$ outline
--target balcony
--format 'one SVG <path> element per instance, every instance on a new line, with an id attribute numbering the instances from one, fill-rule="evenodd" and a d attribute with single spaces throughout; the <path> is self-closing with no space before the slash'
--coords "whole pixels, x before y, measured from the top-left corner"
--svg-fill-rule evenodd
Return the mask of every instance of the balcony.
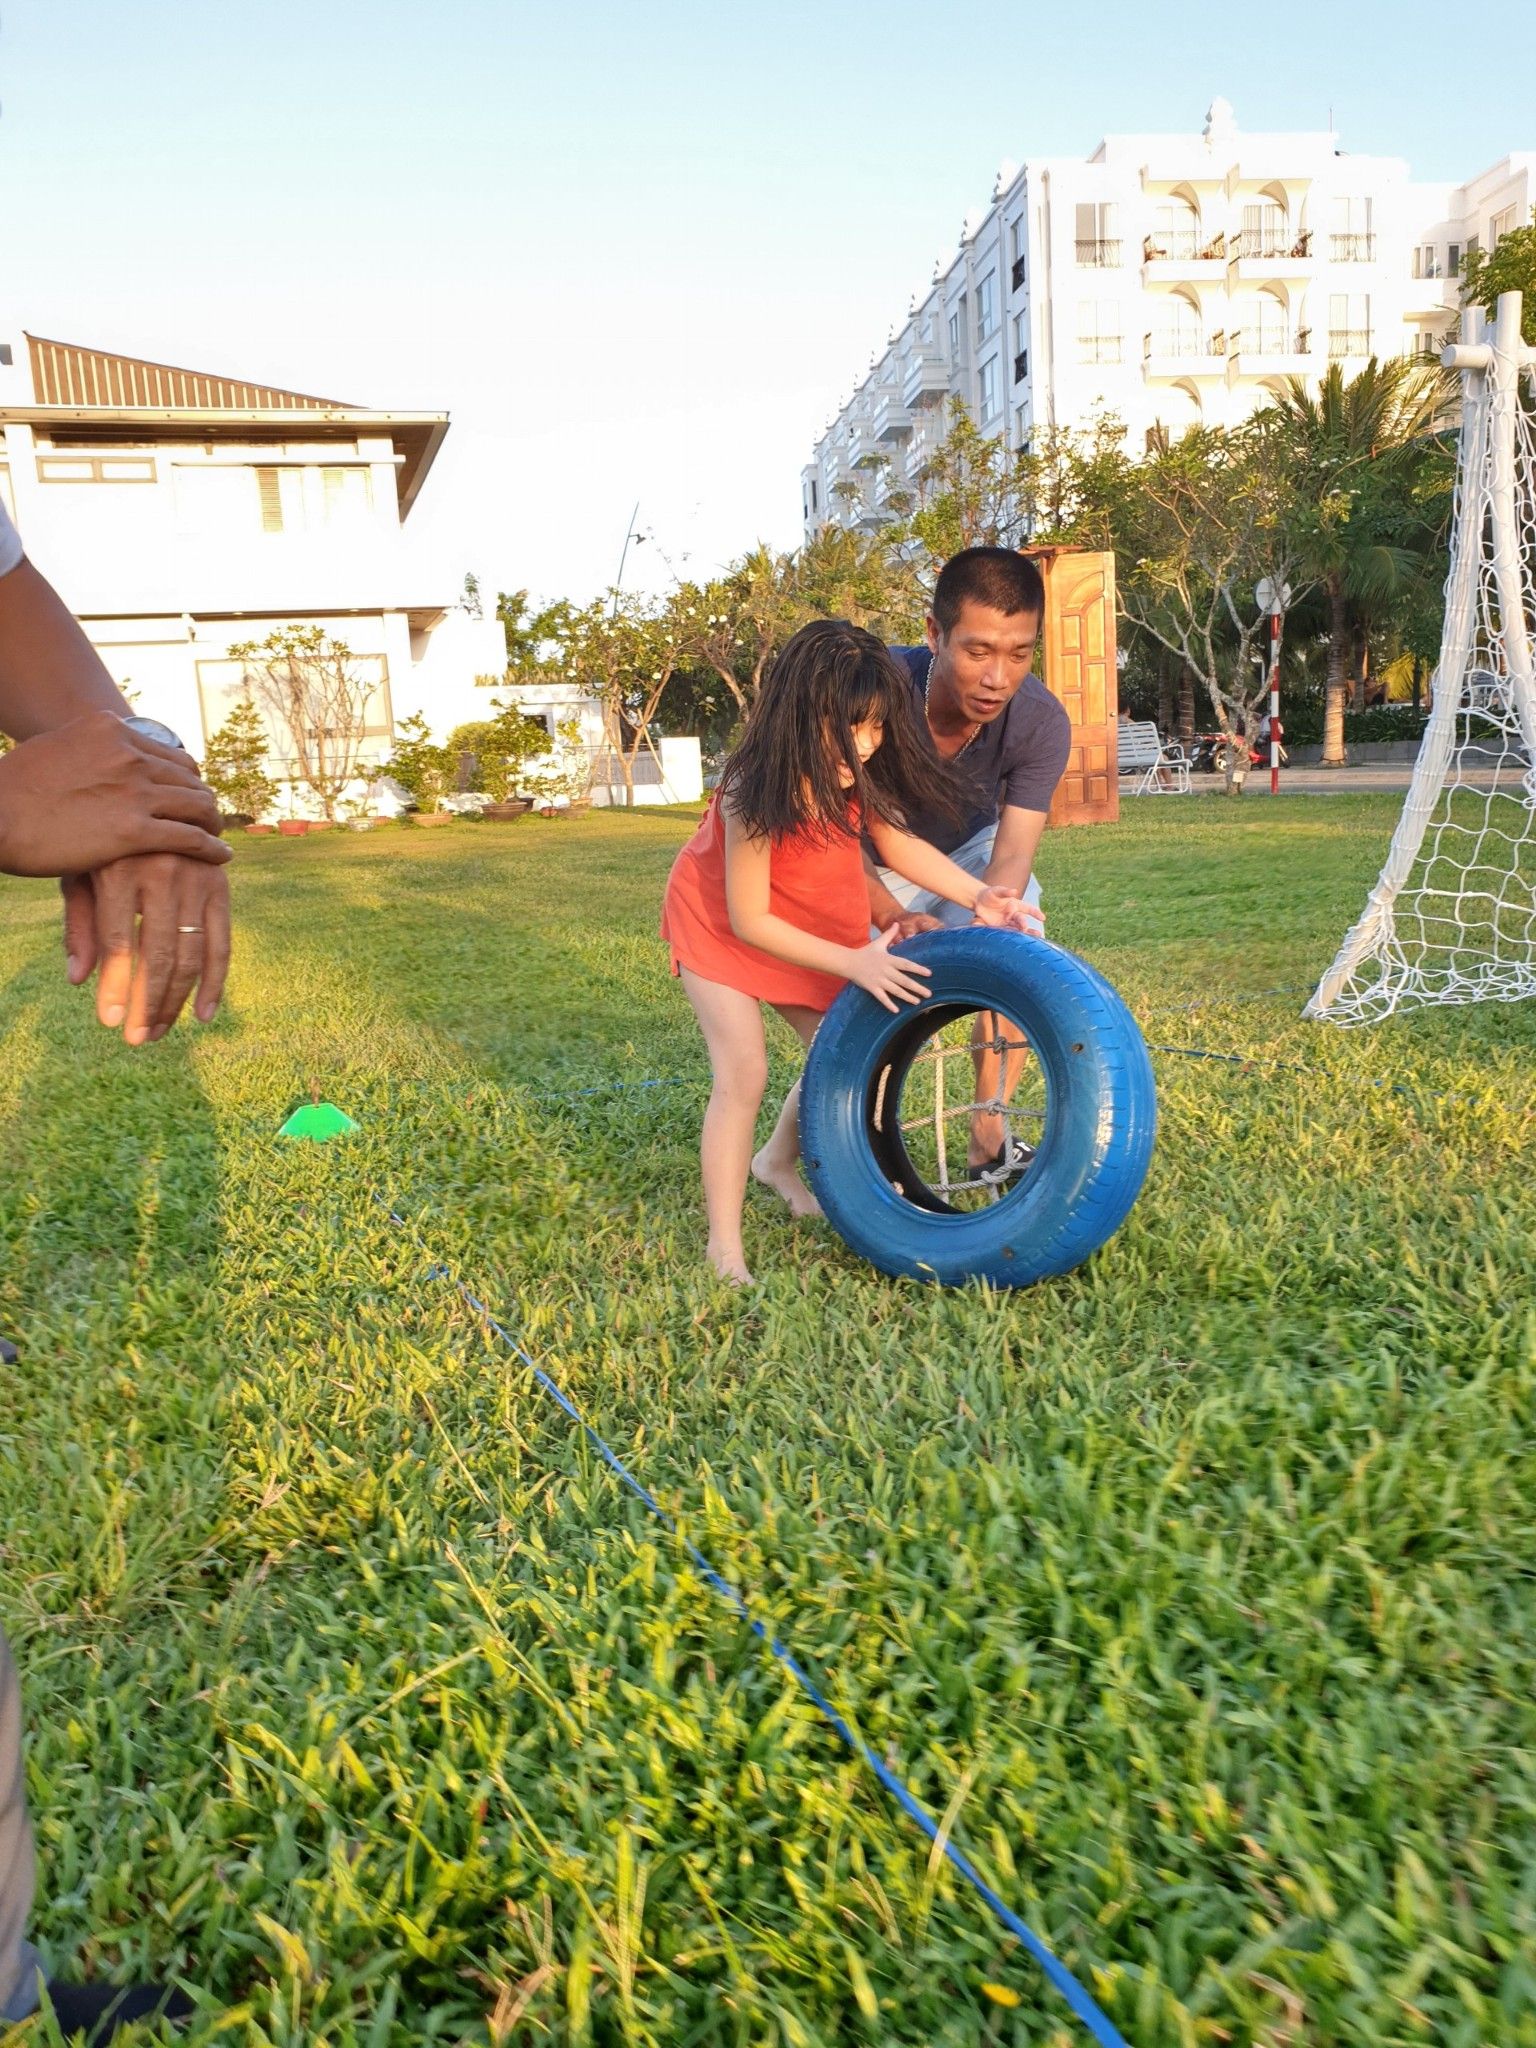
<path id="1" fill-rule="evenodd" d="M 1148 235 L 1143 244 L 1144 283 L 1148 285 L 1196 281 L 1213 276 L 1227 262 L 1227 241 L 1224 233 L 1211 236 L 1192 230 Z"/>
<path id="2" fill-rule="evenodd" d="M 912 429 L 911 413 L 901 392 L 892 386 L 881 391 L 874 404 L 872 415 L 872 427 L 875 440 L 882 445 L 904 440 L 910 436 Z"/>
<path id="3" fill-rule="evenodd" d="M 1076 241 L 1076 262 L 1081 267 L 1102 269 L 1123 267 L 1123 242 L 1119 239 L 1094 239 Z"/>
<path id="4" fill-rule="evenodd" d="M 1372 336 L 1369 330 L 1330 330 L 1328 337 L 1328 354 L 1331 362 L 1354 358 L 1367 359 L 1373 354 Z"/>
<path id="5" fill-rule="evenodd" d="M 850 468 L 856 470 L 864 468 L 879 459 L 881 451 L 875 437 L 871 422 L 867 419 L 861 419 L 851 425 L 847 432 L 846 449 L 847 460 Z"/>
<path id="6" fill-rule="evenodd" d="M 1303 328 L 1292 333 L 1281 327 L 1263 326 L 1255 329 L 1241 330 L 1226 337 L 1229 384 L 1246 377 L 1304 376 L 1312 367 L 1312 342 L 1310 330 Z"/>
<path id="7" fill-rule="evenodd" d="M 1208 336 L 1192 332 L 1180 331 L 1146 335 L 1144 341 L 1143 368 L 1148 381 L 1169 381 L 1205 375 L 1221 375 L 1225 372 L 1226 338 L 1221 332 Z"/>
<path id="8" fill-rule="evenodd" d="M 871 501 L 878 510 L 890 516 L 896 516 L 906 509 L 911 495 L 911 488 L 902 469 L 897 464 L 887 461 L 874 473 L 870 490 Z"/>
<path id="9" fill-rule="evenodd" d="M 1308 275 L 1313 264 L 1311 232 L 1293 232 L 1290 228 L 1246 229 L 1228 238 L 1228 265 L 1238 280 L 1250 282 Z"/>
<path id="10" fill-rule="evenodd" d="M 947 398 L 950 386 L 949 371 L 946 361 L 935 352 L 925 350 L 913 356 L 907 364 L 902 387 L 903 402 L 909 408 L 919 409 L 941 404 Z"/>
<path id="11" fill-rule="evenodd" d="M 1329 235 L 1329 260 L 1334 263 L 1374 263 L 1376 259 L 1376 237 L 1370 233 L 1345 233 Z"/>

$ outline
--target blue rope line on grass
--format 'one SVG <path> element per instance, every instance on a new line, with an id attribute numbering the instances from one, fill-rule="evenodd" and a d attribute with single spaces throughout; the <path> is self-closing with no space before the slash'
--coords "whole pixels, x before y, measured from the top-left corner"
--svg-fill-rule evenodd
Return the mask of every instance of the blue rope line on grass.
<path id="1" fill-rule="evenodd" d="M 686 1536 L 675 1519 L 635 1477 L 558 1384 L 448 1266 L 434 1260 L 424 1277 L 446 1280 L 532 1374 L 538 1384 L 580 1429 L 591 1446 L 629 1491 L 676 1537 L 704 1581 L 721 1595 L 792 1677 L 841 1739 L 1030 1954 L 1053 1987 L 1102 2048 L 1129 2048 L 1124 2038 L 1077 1979 L 985 1879 L 903 1781 L 860 1738 L 814 1682 L 790 1649 L 753 1615 L 744 1596 L 720 1574 Z M 375 1197 L 396 1225 L 414 1232 L 421 1242 L 420 1232 L 380 1197 Z"/>

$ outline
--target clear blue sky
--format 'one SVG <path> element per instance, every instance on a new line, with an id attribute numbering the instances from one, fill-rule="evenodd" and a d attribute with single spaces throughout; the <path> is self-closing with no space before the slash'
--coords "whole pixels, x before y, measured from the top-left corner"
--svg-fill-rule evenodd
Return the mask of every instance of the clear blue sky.
<path id="1" fill-rule="evenodd" d="M 816 434 L 973 208 L 986 202 L 1000 160 L 1091 152 L 1105 131 L 1196 131 L 1213 96 L 1227 96 L 1246 130 L 1335 126 L 1349 151 L 1407 156 L 1417 178 L 1458 179 L 1535 140 L 1536 7 L 1509 0 L 1458 13 L 1417 0 L 1294 0 L 1289 9 L 1118 1 L 1040 9 L 792 1 L 770 8 L 605 0 L 7 0 L 0 32 L 0 319 L 15 327 L 370 403 L 450 411 L 455 424 L 411 524 L 428 598 L 475 569 L 485 585 L 586 596 L 612 580 L 632 503 L 656 541 L 631 556 L 631 574 L 701 573 L 762 537 L 787 545 L 799 536 L 798 471 Z"/>

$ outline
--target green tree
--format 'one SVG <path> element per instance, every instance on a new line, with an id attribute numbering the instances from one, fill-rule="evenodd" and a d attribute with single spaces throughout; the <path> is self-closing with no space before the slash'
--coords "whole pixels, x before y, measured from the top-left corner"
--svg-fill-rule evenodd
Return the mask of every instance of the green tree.
<path id="1" fill-rule="evenodd" d="M 1280 587 L 1301 582 L 1298 547 L 1286 521 L 1293 486 L 1274 429 L 1253 421 L 1235 429 L 1195 429 L 1176 442 L 1158 440 L 1140 462 L 1085 437 L 1068 463 L 1066 495 L 1075 512 L 1065 538 L 1115 550 L 1118 609 L 1140 638 L 1169 652 L 1189 686 L 1207 698 L 1219 730 L 1228 738 L 1228 788 L 1247 759 L 1237 740 L 1254 733 L 1268 689 L 1265 659 L 1270 627 L 1257 605 L 1256 586 L 1266 577 Z"/>
<path id="2" fill-rule="evenodd" d="M 702 586 L 684 584 L 673 594 L 682 660 L 709 668 L 729 692 L 739 715 L 744 715 L 757 694 L 768 662 L 801 622 L 802 607 L 794 585 L 794 561 L 760 542 L 721 576 Z"/>
<path id="3" fill-rule="evenodd" d="M 636 595 L 614 591 L 571 616 L 566 646 L 566 677 L 598 701 L 601 708 L 610 763 L 618 764 L 628 807 L 634 803 L 635 769 L 642 749 L 659 761 L 653 725 L 663 698 L 684 657 L 683 622 L 669 601 L 657 605 Z"/>
<path id="4" fill-rule="evenodd" d="M 210 740 L 203 765 L 204 778 L 225 811 L 259 823 L 276 804 L 278 787 L 266 772 L 269 744 L 267 729 L 250 693 L 245 693 Z"/>
<path id="5" fill-rule="evenodd" d="M 387 773 L 404 788 L 418 806 L 425 809 L 434 808 L 439 797 L 448 792 L 452 779 L 452 762 L 447 748 L 434 742 L 423 715 L 419 711 L 397 724 L 393 749 L 387 765 Z"/>
<path id="6" fill-rule="evenodd" d="M 1328 649 L 1324 701 L 1323 765 L 1342 765 L 1345 759 L 1343 720 L 1356 632 L 1363 618 L 1409 591 L 1434 540 L 1433 516 L 1411 517 L 1415 502 L 1426 515 L 1436 496 L 1437 477 L 1448 477 L 1448 455 L 1435 436 L 1450 414 L 1452 388 L 1448 375 L 1433 363 L 1408 358 L 1374 359 L 1349 381 L 1333 363 L 1316 391 L 1294 378 L 1267 412 L 1289 444 L 1297 484 L 1294 515 L 1302 561 L 1326 592 Z"/>
<path id="7" fill-rule="evenodd" d="M 1492 312 L 1501 293 L 1516 291 L 1523 293 L 1522 336 L 1525 342 L 1536 347 L 1536 207 L 1529 224 L 1505 233 L 1491 250 L 1475 249 L 1467 252 L 1462 272 L 1461 299 L 1462 306 L 1479 305 Z"/>
<path id="8" fill-rule="evenodd" d="M 526 590 L 499 593 L 494 611 L 503 628 L 506 643 L 509 680 L 519 680 L 527 673 L 558 662 L 576 616 L 575 608 L 563 598 L 535 609 Z"/>
<path id="9" fill-rule="evenodd" d="M 515 793 L 523 766 L 550 753 L 551 741 L 544 723 L 526 716 L 516 704 L 493 699 L 494 718 L 460 725 L 450 734 L 443 755 L 454 772 L 465 755 L 472 756 L 472 787 L 500 802 Z"/>
<path id="10" fill-rule="evenodd" d="M 295 778 L 312 792 L 327 820 L 335 821 L 337 807 L 348 784 L 356 778 L 371 705 L 380 685 L 363 672 L 350 646 L 315 626 L 286 626 L 275 629 L 262 642 L 247 641 L 231 646 L 230 656 L 245 663 L 245 686 L 264 712 L 270 725 L 288 744 Z"/>

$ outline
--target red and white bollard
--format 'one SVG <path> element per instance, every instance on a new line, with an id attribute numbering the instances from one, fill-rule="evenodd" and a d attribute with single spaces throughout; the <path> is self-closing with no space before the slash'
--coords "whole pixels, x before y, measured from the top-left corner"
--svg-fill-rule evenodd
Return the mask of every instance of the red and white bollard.
<path id="1" fill-rule="evenodd" d="M 1279 663 L 1282 614 L 1277 605 L 1270 613 L 1270 727 L 1269 734 L 1270 756 L 1270 791 L 1272 795 L 1279 794 L 1279 784 L 1282 734 L 1279 710 Z"/>

